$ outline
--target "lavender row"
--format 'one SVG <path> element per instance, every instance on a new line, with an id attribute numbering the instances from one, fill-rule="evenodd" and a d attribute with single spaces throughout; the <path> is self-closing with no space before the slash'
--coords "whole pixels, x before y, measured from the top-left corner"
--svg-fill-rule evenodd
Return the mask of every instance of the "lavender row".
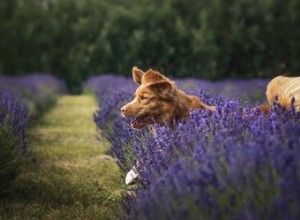
<path id="1" fill-rule="evenodd" d="M 165 128 L 157 128 L 157 136 L 148 139 L 142 150 L 138 145 L 143 143 L 138 143 L 135 147 L 139 153 L 138 157 L 140 161 L 138 171 L 142 175 L 143 188 L 138 191 L 138 199 L 132 203 L 131 218 L 164 219 L 172 218 L 179 219 L 193 219 L 197 217 L 201 219 L 299 219 L 299 210 L 294 208 L 300 206 L 299 171 L 300 141 L 299 137 L 300 127 L 300 115 L 294 112 L 286 112 L 278 106 L 273 106 L 271 115 L 267 117 L 250 113 L 245 117 L 238 102 L 223 101 L 223 106 L 219 108 L 218 112 L 211 116 L 202 111 L 193 113 L 190 121 L 185 124 L 179 124 L 175 133 Z"/>
<path id="2" fill-rule="evenodd" d="M 25 143 L 25 132 L 28 121 L 28 110 L 27 106 L 17 101 L 12 96 L 6 95 L 2 95 L 0 98 L 0 176 L 1 180 L 0 187 L 0 193 L 9 186 L 10 182 L 17 176 L 22 159 L 23 156 L 28 152 L 27 147 Z"/>
<path id="3" fill-rule="evenodd" d="M 94 78 L 95 89 L 102 92 L 98 93 L 101 108 L 95 115 L 95 121 L 102 133 L 112 144 L 112 152 L 118 160 L 119 165 L 124 175 L 135 164 L 141 177 L 139 186 L 136 190 L 137 197 L 132 198 L 128 197 L 126 201 L 129 206 L 129 214 L 132 219 L 278 219 L 299 219 L 300 195 L 300 164 L 298 159 L 300 155 L 300 115 L 292 110 L 286 111 L 275 103 L 272 108 L 271 112 L 268 116 L 250 110 L 254 104 L 242 104 L 240 100 L 231 98 L 224 98 L 220 93 L 217 97 L 196 87 L 201 84 L 195 80 L 183 81 L 177 81 L 178 86 L 198 96 L 204 101 L 218 106 L 217 112 L 212 115 L 205 111 L 201 110 L 192 113 L 189 121 L 185 123 L 179 123 L 175 132 L 165 127 L 157 127 L 155 136 L 147 130 L 137 131 L 130 128 L 129 121 L 120 117 L 119 110 L 122 105 L 131 99 L 136 86 L 129 80 L 113 77 L 103 84 L 101 77 Z M 258 86 L 253 83 L 241 82 L 233 87 L 240 88 L 244 92 L 248 88 L 255 92 L 261 90 L 263 95 L 264 80 Z M 208 89 L 222 90 L 219 82 L 214 86 L 212 83 Z M 108 89 L 107 85 L 114 85 L 112 89 Z"/>
<path id="4" fill-rule="evenodd" d="M 31 118 L 37 117 L 53 104 L 57 96 L 62 93 L 65 93 L 67 90 L 64 82 L 48 74 L 40 74 L 36 73 L 30 75 L 14 77 L 4 76 L 0 76 L 0 95 L 4 94 L 12 96 L 16 99 L 23 102 L 28 106 Z"/>
<path id="5" fill-rule="evenodd" d="M 228 79 L 220 81 L 213 82 L 205 80 L 194 79 L 190 78 L 185 79 L 177 80 L 177 86 L 182 89 L 190 91 L 194 90 L 198 91 L 199 89 L 204 90 L 212 94 L 217 95 L 228 98 L 234 98 L 239 99 L 245 102 L 250 102 L 254 103 L 259 101 L 260 102 L 266 101 L 265 93 L 266 87 L 269 81 L 268 79 L 259 79 L 237 80 L 228 80 Z"/>
<path id="6" fill-rule="evenodd" d="M 2 192 L 18 174 L 21 163 L 29 151 L 25 142 L 26 136 L 25 134 L 31 118 L 35 118 L 45 110 L 52 103 L 53 103 L 56 97 L 63 92 L 66 91 L 63 83 L 59 80 L 49 75 L 28 75 L 30 76 L 16 77 L 8 77 L 0 76 L 0 176 L 1 180 L 0 187 L 0 192 Z"/>

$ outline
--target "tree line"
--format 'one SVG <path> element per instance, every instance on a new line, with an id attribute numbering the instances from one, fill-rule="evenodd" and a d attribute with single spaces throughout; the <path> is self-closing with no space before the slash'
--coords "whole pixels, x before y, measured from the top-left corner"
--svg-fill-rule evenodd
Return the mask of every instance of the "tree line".
<path id="1" fill-rule="evenodd" d="M 227 78 L 269 77 L 283 73 L 296 74 L 300 72 L 300 27 L 300 0 L 287 0 L 283 1 L 273 0 L 184 0 L 151 0 L 62 0 L 1 0 L 0 5 L 0 74 L 20 75 L 32 72 L 48 72 L 56 75 L 67 81 L 72 91 L 76 92 L 80 86 L 80 82 L 93 74 L 110 73 L 129 75 L 134 64 L 144 69 L 151 67 L 173 76 L 180 77 L 190 76 L 213 80 Z"/>

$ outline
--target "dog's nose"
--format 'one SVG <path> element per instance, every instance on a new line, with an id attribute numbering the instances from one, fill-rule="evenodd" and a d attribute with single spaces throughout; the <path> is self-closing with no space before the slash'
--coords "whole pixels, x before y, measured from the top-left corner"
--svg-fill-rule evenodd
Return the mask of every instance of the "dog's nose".
<path id="1" fill-rule="evenodd" d="M 124 105 L 121 109 L 121 113 L 123 114 L 126 113 L 127 110 L 125 106 Z"/>

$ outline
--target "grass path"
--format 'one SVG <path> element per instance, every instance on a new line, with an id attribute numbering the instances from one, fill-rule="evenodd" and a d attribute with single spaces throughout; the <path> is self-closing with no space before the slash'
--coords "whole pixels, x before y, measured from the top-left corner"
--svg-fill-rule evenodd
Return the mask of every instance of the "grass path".
<path id="1" fill-rule="evenodd" d="M 28 138 L 27 142 L 32 153 L 28 160 L 24 163 L 21 174 L 14 183 L 11 191 L 7 193 L 6 198 L 0 200 L 0 219 L 113 219 L 117 219 L 121 212 L 120 202 L 122 195 L 122 182 L 118 168 L 113 159 L 106 154 L 109 148 L 108 143 L 104 142 L 102 144 L 96 140 L 96 129 L 93 121 L 92 114 L 96 109 L 96 101 L 90 96 L 80 95 L 82 96 L 62 96 L 54 107 L 45 114 L 27 134 Z"/>

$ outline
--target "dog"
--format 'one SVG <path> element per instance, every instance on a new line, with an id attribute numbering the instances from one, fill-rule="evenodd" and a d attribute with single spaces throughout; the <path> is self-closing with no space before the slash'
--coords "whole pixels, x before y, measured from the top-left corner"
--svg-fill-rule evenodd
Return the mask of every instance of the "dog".
<path id="1" fill-rule="evenodd" d="M 200 101 L 198 97 L 187 94 L 177 88 L 175 83 L 160 73 L 151 69 L 145 72 L 136 67 L 133 67 L 132 71 L 133 81 L 140 85 L 135 92 L 133 100 L 121 108 L 121 115 L 126 118 L 135 118 L 131 124 L 132 128 L 137 129 L 141 129 L 149 125 L 153 128 L 154 123 L 157 123 L 161 125 L 166 125 L 174 129 L 174 122 L 187 119 L 189 118 L 190 111 L 200 108 L 214 112 L 216 108 L 215 106 L 211 106 Z"/>
<path id="2" fill-rule="evenodd" d="M 157 71 L 150 69 L 145 72 L 136 67 L 133 67 L 132 72 L 133 79 L 139 86 L 135 92 L 133 100 L 121 108 L 121 115 L 125 118 L 134 118 L 134 119 L 130 126 L 135 129 L 141 129 L 149 125 L 155 132 L 154 125 L 156 123 L 175 129 L 174 122 L 188 119 L 191 111 L 198 109 L 208 110 L 212 113 L 216 111 L 216 107 L 202 102 L 198 97 L 189 95 L 177 88 L 175 83 Z M 271 80 L 267 86 L 266 93 L 268 104 L 261 105 L 253 109 L 254 110 L 258 108 L 265 114 L 269 113 L 276 98 L 279 104 L 288 110 L 291 106 L 291 99 L 295 98 L 294 105 L 296 111 L 300 111 L 300 77 L 294 77 L 278 76 Z M 127 185 L 133 182 L 138 176 L 135 166 L 126 174 L 125 182 Z"/>
<path id="3" fill-rule="evenodd" d="M 216 111 L 216 107 L 208 105 L 200 101 L 198 97 L 187 94 L 177 88 L 175 83 L 157 71 L 150 69 L 144 73 L 141 69 L 133 66 L 132 73 L 133 80 L 139 85 L 135 93 L 133 100 L 121 108 L 121 115 L 125 118 L 134 118 L 134 119 L 130 126 L 135 129 L 141 129 L 149 125 L 154 133 L 155 131 L 154 124 L 157 123 L 161 125 L 165 125 L 174 129 L 174 122 L 181 120 L 185 120 L 189 118 L 190 111 L 200 109 L 208 110 L 212 112 Z M 134 165 L 131 170 L 127 174 L 125 180 L 125 184 L 128 185 L 134 182 L 139 176 Z"/>
<path id="4" fill-rule="evenodd" d="M 258 106 L 259 109 L 267 115 L 270 111 L 271 107 L 274 102 L 277 101 L 279 105 L 283 107 L 287 110 L 291 109 L 292 101 L 293 98 L 294 100 L 293 105 L 295 109 L 296 113 L 300 111 L 300 77 L 276 76 L 278 77 L 273 78 L 268 84 L 266 90 L 266 96 L 268 103 L 269 104 L 265 104 Z"/>

